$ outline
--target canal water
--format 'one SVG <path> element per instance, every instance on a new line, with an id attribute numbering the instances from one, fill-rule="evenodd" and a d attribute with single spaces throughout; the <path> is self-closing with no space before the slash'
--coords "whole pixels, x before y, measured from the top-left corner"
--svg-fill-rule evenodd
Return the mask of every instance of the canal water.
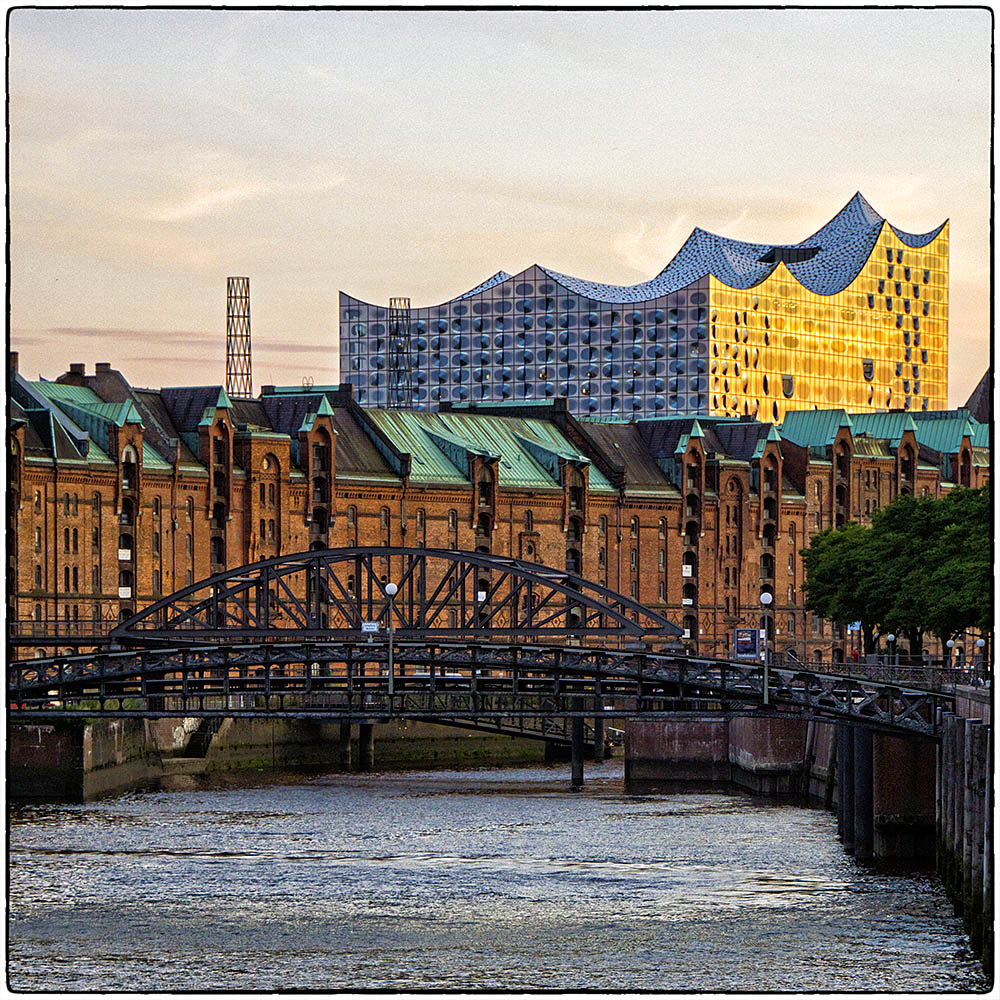
<path id="1" fill-rule="evenodd" d="M 9 985 L 24 990 L 491 989 L 765 991 L 977 991 L 988 985 L 936 877 L 925 874 L 885 874 L 864 869 L 843 853 L 835 835 L 835 820 L 826 813 L 728 793 L 625 796 L 620 761 L 590 767 L 584 794 L 568 793 L 566 767 L 288 777 L 286 783 L 132 795 L 81 806 L 14 809 L 10 824 Z"/>

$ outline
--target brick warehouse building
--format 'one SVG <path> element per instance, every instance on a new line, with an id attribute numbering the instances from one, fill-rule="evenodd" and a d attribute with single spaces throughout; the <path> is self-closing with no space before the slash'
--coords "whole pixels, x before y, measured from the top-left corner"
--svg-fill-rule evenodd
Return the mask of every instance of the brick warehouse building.
<path id="1" fill-rule="evenodd" d="M 677 416 L 617 423 L 572 417 L 563 400 L 446 406 L 439 412 L 362 409 L 349 387 L 264 387 L 258 399 L 230 399 L 221 386 L 137 389 L 106 362 L 89 374 L 77 363 L 55 381 L 24 379 L 12 354 L 10 376 L 8 611 L 20 629 L 104 629 L 156 600 L 224 569 L 306 549 L 359 545 L 388 545 L 488 551 L 571 570 L 664 612 L 686 630 L 689 647 L 710 655 L 727 653 L 732 627 L 758 623 L 760 590 L 774 593 L 775 646 L 804 658 L 842 659 L 850 654 L 849 636 L 803 611 L 801 550 L 816 531 L 851 520 L 863 522 L 902 492 L 938 496 L 957 484 L 979 487 L 989 475 L 989 427 L 959 410 L 850 414 L 841 409 L 792 411 L 779 426 L 744 418 Z"/>

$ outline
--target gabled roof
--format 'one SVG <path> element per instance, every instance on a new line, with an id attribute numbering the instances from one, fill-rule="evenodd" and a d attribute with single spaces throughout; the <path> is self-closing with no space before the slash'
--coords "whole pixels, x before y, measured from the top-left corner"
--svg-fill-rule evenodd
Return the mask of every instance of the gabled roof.
<path id="1" fill-rule="evenodd" d="M 541 418 L 497 416 L 485 412 L 377 410 L 365 410 L 364 416 L 390 440 L 399 451 L 412 456 L 410 479 L 416 483 L 468 483 L 467 472 L 460 470 L 442 448 L 444 441 L 451 441 L 484 455 L 499 457 L 496 465 L 499 487 L 504 488 L 526 488 L 553 489 L 561 485 L 552 473 L 559 459 L 587 463 L 588 459 L 578 454 L 557 428 L 549 421 Z M 599 470 L 591 465 L 589 479 L 591 491 L 613 492 L 611 485 Z"/>
<path id="2" fill-rule="evenodd" d="M 780 426 L 780 435 L 783 440 L 788 440 L 802 447 L 825 447 L 833 444 L 840 429 L 846 427 L 855 433 L 859 432 L 851 418 L 843 409 L 830 409 L 828 410 L 795 410 L 787 412 L 783 422 Z"/>
<path id="3" fill-rule="evenodd" d="M 862 434 L 875 438 L 881 438 L 889 441 L 892 448 L 897 448 L 905 431 L 916 431 L 918 427 L 911 412 L 895 410 L 897 411 L 852 414 L 850 415 L 855 435 Z"/>
<path id="4" fill-rule="evenodd" d="M 160 390 L 160 396 L 178 431 L 182 434 L 196 433 L 205 418 L 206 410 L 221 408 L 231 409 L 232 405 L 223 386 L 166 387 Z"/>
<path id="5" fill-rule="evenodd" d="M 644 445 L 638 424 L 632 423 L 588 421 L 581 421 L 585 435 L 597 444 L 601 450 L 624 466 L 624 485 L 627 493 L 650 492 L 676 494 L 676 488 L 660 467 Z"/>
<path id="6" fill-rule="evenodd" d="M 953 454 L 959 451 L 962 438 L 968 436 L 972 445 L 989 446 L 989 427 L 971 419 L 968 411 L 962 407 L 957 410 L 920 412 L 914 415 L 916 437 L 920 444 L 944 454 Z"/>
<path id="7" fill-rule="evenodd" d="M 345 408 L 337 408 L 334 412 L 334 426 L 337 434 L 336 445 L 336 479 L 353 479 L 362 481 L 385 480 L 399 481 L 399 477 L 373 443 L 369 436 L 351 412 Z"/>

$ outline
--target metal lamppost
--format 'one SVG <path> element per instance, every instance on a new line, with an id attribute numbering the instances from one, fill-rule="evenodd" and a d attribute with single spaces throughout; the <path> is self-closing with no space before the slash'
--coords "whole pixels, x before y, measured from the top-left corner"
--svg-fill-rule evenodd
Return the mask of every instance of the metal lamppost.
<path id="1" fill-rule="evenodd" d="M 981 637 L 975 641 L 976 650 L 977 683 L 984 684 L 986 680 L 986 663 L 985 652 L 986 642 L 985 638 Z"/>
<path id="2" fill-rule="evenodd" d="M 947 653 L 947 668 L 950 670 L 953 665 L 953 650 L 955 644 L 953 638 L 946 641 Z"/>
<path id="3" fill-rule="evenodd" d="M 888 655 L 889 661 L 889 665 L 892 666 L 895 664 L 895 646 L 896 636 L 893 632 L 886 636 L 889 651 Z"/>
<path id="4" fill-rule="evenodd" d="M 388 609 L 389 618 L 388 625 L 388 692 L 390 699 L 394 696 L 394 663 L 393 658 L 394 598 L 397 592 L 397 586 L 390 582 L 385 585 L 384 591 L 389 600 Z"/>
<path id="5" fill-rule="evenodd" d="M 773 600 L 773 595 L 766 591 L 761 593 L 759 600 L 764 614 L 764 641 L 763 658 L 764 662 L 763 683 L 763 703 L 766 707 L 769 703 L 769 668 L 770 652 L 769 643 L 768 612 Z"/>

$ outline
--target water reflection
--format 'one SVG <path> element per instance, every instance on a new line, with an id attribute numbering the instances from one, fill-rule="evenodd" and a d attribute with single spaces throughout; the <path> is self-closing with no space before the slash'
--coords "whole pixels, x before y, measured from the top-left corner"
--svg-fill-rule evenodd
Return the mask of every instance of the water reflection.
<path id="1" fill-rule="evenodd" d="M 889 875 L 858 868 L 837 844 L 832 816 L 725 793 L 630 797 L 623 795 L 621 765 L 613 762 L 592 769 L 584 795 L 567 793 L 565 768 L 323 777 L 262 786 L 128 796 L 87 806 L 19 809 L 11 812 L 10 977 L 14 988 L 62 990 L 357 989 L 833 990 L 968 991 L 986 984 L 940 886 L 930 874 Z"/>

